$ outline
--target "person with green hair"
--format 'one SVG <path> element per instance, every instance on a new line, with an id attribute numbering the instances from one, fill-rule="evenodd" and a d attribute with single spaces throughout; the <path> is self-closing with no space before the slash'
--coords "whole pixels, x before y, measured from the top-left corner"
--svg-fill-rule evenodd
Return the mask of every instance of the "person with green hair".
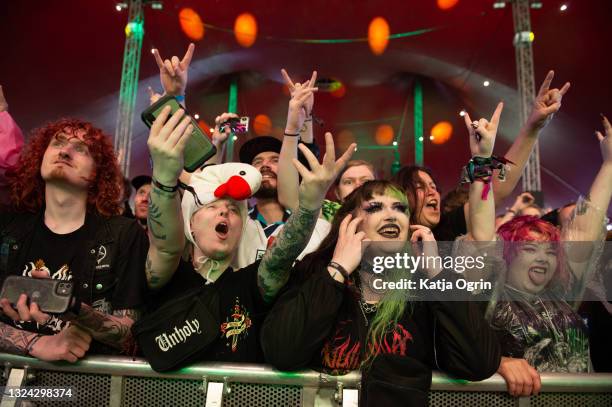
<path id="1" fill-rule="evenodd" d="M 399 281 L 403 277 L 410 277 L 410 270 L 389 268 L 382 274 L 376 274 L 363 254 L 367 247 L 387 256 L 403 252 L 421 240 L 426 255 L 437 256 L 437 246 L 430 229 L 421 225 L 410 225 L 407 197 L 402 188 L 384 180 L 367 181 L 348 196 L 334 218 L 330 233 L 322 242 L 319 248 L 294 266 L 289 286 L 264 321 L 261 339 L 266 361 L 276 368 L 289 371 L 309 367 L 331 374 L 344 374 L 351 370 L 362 370 L 362 388 L 360 405 L 382 405 L 427 406 L 433 368 L 437 367 L 458 378 L 470 380 L 483 380 L 497 371 L 501 359 L 499 345 L 475 303 L 444 301 L 444 293 L 435 292 L 433 301 L 412 301 L 407 290 L 378 290 L 373 280 L 381 275 L 385 281 Z M 451 271 L 434 267 L 423 272 L 430 281 L 452 278 Z"/>

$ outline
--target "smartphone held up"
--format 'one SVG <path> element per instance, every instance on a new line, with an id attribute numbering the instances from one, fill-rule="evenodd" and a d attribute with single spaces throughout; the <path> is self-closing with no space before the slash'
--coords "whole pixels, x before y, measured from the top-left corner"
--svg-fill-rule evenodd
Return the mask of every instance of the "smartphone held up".
<path id="1" fill-rule="evenodd" d="M 184 169 L 189 172 L 193 172 L 202 167 L 207 160 L 216 154 L 216 149 L 207 135 L 203 132 L 194 118 L 185 111 L 185 115 L 190 117 L 193 129 L 184 151 Z M 171 110 L 170 116 L 180 109 L 185 110 L 173 96 L 166 95 L 153 104 L 148 108 L 142 112 L 141 117 L 144 123 L 150 128 L 165 106 L 170 106 Z"/>

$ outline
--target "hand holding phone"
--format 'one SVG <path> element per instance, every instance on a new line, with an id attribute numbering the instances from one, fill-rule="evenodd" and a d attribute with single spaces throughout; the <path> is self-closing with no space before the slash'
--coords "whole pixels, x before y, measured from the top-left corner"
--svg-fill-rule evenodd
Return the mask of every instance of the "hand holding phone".
<path id="1" fill-rule="evenodd" d="M 47 278 L 39 278 L 16 276 L 8 276 L 3 283 L 0 294 L 2 310 L 6 315 L 15 320 L 35 320 L 40 323 L 45 322 L 48 318 L 47 313 L 53 313 L 58 314 L 66 312 L 72 303 L 74 286 L 71 281 L 59 280 L 55 280 Z"/>
<path id="2" fill-rule="evenodd" d="M 244 134 L 248 132 L 249 121 L 249 117 L 242 117 L 238 118 L 232 118 L 220 124 L 219 132 L 224 133 L 229 126 L 232 133 L 237 134 Z"/>
<path id="3" fill-rule="evenodd" d="M 189 118 L 189 123 L 191 130 L 189 136 L 186 138 L 183 155 L 183 166 L 186 171 L 192 172 L 203 166 L 208 159 L 215 155 L 216 149 L 206 134 L 202 131 L 197 123 L 185 110 L 178 102 L 175 97 L 167 95 L 161 98 L 142 113 L 141 117 L 145 124 L 153 130 L 153 124 L 160 115 L 164 112 L 164 108 L 170 109 L 162 125 L 171 120 L 175 113 L 182 111 L 181 115 Z M 149 148 L 151 149 L 151 144 L 149 141 Z"/>

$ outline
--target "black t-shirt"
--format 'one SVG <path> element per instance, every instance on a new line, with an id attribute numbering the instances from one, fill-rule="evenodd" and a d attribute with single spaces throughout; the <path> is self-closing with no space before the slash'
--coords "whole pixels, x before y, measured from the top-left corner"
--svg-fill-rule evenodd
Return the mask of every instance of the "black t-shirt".
<path id="1" fill-rule="evenodd" d="M 119 216 L 104 218 L 91 214 L 87 214 L 85 224 L 76 231 L 66 234 L 54 234 L 44 223 L 42 215 L 32 215 L 36 218 L 13 219 L 15 225 L 3 226 L 3 232 L 11 230 L 8 235 L 12 236 L 17 224 L 28 231 L 23 240 L 13 241 L 9 246 L 21 248 L 19 252 L 13 254 L 11 258 L 19 259 L 0 276 L 2 280 L 8 275 L 31 276 L 32 270 L 41 269 L 49 272 L 50 278 L 73 281 L 75 288 L 74 292 L 78 300 L 86 303 L 99 312 L 110 314 L 119 309 L 138 309 L 145 305 L 147 285 L 144 270 L 144 262 L 148 248 L 148 240 L 142 229 L 136 223 Z M 5 317 L 2 321 L 28 331 L 46 334 L 58 333 L 67 324 L 52 314 L 48 323 L 43 326 L 34 322 L 16 323 Z M 107 353 L 112 350 L 103 347 L 97 348 L 92 345 L 89 353 Z M 3 262 L 10 264 L 10 259 L 3 257 Z M 3 248 L 7 245 L 3 241 Z"/>
<path id="2" fill-rule="evenodd" d="M 66 281 L 71 281 L 77 277 L 76 265 L 82 263 L 86 250 L 81 246 L 85 236 L 85 224 L 75 231 L 65 234 L 56 234 L 47 227 L 41 217 L 41 221 L 36 225 L 26 257 L 26 262 L 21 269 L 21 276 L 32 277 L 32 270 L 41 270 L 47 272 L 51 278 Z M 19 327 L 26 330 L 46 334 L 53 334 L 58 332 L 68 324 L 55 316 L 51 316 L 50 320 L 44 325 L 40 325 L 35 322 L 14 323 Z"/>
<path id="3" fill-rule="evenodd" d="M 267 312 L 270 307 L 262 298 L 257 283 L 257 273 L 259 261 L 236 271 L 231 268 L 226 269 L 214 283 L 206 284 L 206 280 L 194 270 L 192 264 L 181 261 L 177 270 L 169 283 L 158 292 L 152 295 L 151 303 L 149 308 L 151 312 L 168 301 L 187 295 L 192 291 L 204 288 L 201 298 L 218 324 L 219 337 L 214 341 L 202 361 L 218 361 L 247 363 L 263 362 L 259 336 L 260 329 Z"/>
<path id="4" fill-rule="evenodd" d="M 436 227 L 432 229 L 435 238 L 438 242 L 447 241 L 454 241 L 459 236 L 467 233 L 466 218 L 465 220 L 464 206 L 462 205 L 447 213 L 441 213 L 440 221 Z"/>

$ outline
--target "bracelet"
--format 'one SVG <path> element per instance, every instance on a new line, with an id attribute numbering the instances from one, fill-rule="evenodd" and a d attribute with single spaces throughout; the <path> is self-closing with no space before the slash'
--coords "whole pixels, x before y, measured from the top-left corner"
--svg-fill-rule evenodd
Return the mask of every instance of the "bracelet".
<path id="1" fill-rule="evenodd" d="M 41 334 L 36 334 L 28 343 L 25 350 L 25 355 L 28 356 L 32 350 L 33 347 L 36 343 L 43 335 Z"/>
<path id="2" fill-rule="evenodd" d="M 336 262 L 332 261 L 331 260 L 327 267 L 330 267 L 338 271 L 344 278 L 347 283 L 349 278 L 349 274 L 348 272 L 343 266 Z"/>
<path id="3" fill-rule="evenodd" d="M 177 181 L 177 184 L 172 187 L 162 184 L 154 178 L 152 178 L 152 184 L 162 191 L 172 193 L 177 191 L 179 187 L 179 183 Z"/>
<path id="4" fill-rule="evenodd" d="M 285 132 L 284 135 L 285 136 L 294 137 L 298 137 L 300 136 L 299 132 L 298 134 L 293 134 Z"/>
<path id="5" fill-rule="evenodd" d="M 180 102 L 184 102 L 185 100 L 185 95 L 179 95 L 175 96 L 175 98 L 180 104 Z"/>

